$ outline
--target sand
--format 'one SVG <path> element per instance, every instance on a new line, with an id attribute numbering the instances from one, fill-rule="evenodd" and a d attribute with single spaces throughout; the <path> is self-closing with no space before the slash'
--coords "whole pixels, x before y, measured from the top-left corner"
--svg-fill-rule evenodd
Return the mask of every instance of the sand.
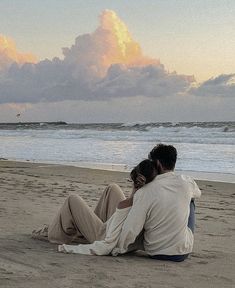
<path id="1" fill-rule="evenodd" d="M 94 206 L 98 198 L 107 184 L 113 182 L 118 183 L 128 195 L 130 188 L 130 184 L 127 180 L 128 174 L 121 172 L 106 171 L 55 165 L 14 162 L 1 160 L 0 165 L 0 287 L 22 287 L 26 288 L 53 287 L 59 288 L 74 287 L 134 287 L 138 288 L 143 287 L 201 287 L 235 287 L 235 228 L 234 224 L 235 214 L 235 184 L 204 181 L 197 181 L 202 191 L 202 197 L 197 202 L 197 219 L 194 251 L 190 258 L 182 263 L 164 262 L 150 259 L 142 253 L 135 253 L 117 257 L 105 256 L 91 256 L 62 254 L 57 252 L 57 246 L 49 243 L 31 239 L 30 235 L 32 230 L 50 222 L 50 221 L 68 194 L 77 193 L 85 199 L 90 206 Z"/>

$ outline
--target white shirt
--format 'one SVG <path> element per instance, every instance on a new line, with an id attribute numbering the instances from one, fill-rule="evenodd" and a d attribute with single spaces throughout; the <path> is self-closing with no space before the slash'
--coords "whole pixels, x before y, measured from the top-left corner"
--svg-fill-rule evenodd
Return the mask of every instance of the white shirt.
<path id="1" fill-rule="evenodd" d="M 200 197 L 201 192 L 194 180 L 190 176 L 177 175 L 173 172 L 169 172 L 157 176 L 153 181 L 144 186 L 135 193 L 133 201 L 133 205 L 126 218 L 116 247 L 112 252 L 113 255 L 121 254 L 128 251 L 128 246 L 133 243 L 140 232 L 144 229 L 144 250 L 150 255 L 157 255 L 161 254 L 168 255 L 180 255 L 192 252 L 194 239 L 192 231 L 187 227 L 190 208 L 190 202 L 192 198 Z"/>

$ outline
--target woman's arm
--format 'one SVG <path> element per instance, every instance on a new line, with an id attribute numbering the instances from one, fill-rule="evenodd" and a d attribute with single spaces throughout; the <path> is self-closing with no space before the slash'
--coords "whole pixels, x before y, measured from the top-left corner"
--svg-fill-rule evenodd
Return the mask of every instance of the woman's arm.
<path id="1" fill-rule="evenodd" d="M 131 207 L 133 204 L 133 196 L 131 196 L 131 197 L 124 200 L 120 202 L 119 203 L 117 207 L 119 209 L 123 209 L 129 207 Z"/>
<path id="2" fill-rule="evenodd" d="M 131 207 L 133 204 L 133 197 L 137 190 L 144 186 L 146 181 L 145 177 L 143 175 L 139 174 L 139 175 L 136 180 L 137 180 L 136 183 L 133 183 L 133 189 L 130 197 L 120 202 L 119 203 L 117 207 L 119 209 L 123 209 L 129 207 Z"/>

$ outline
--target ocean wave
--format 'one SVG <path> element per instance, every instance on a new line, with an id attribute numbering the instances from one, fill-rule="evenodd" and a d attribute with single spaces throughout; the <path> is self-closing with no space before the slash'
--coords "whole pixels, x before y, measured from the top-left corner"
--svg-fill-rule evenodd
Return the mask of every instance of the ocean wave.
<path id="1" fill-rule="evenodd" d="M 114 141 L 121 142 L 119 141 L 130 142 L 148 142 L 155 143 L 159 142 L 172 143 L 190 143 L 213 144 L 222 144 L 235 145 L 235 131 L 224 132 L 222 127 L 213 128 L 191 127 L 190 128 L 184 127 L 161 127 L 153 127 L 149 129 L 142 130 L 138 129 L 124 130 L 113 129 L 109 130 L 105 129 L 87 129 L 83 127 L 83 129 L 71 129 L 66 128 L 48 129 L 31 129 L 1 130 L 0 128 L 0 137 L 13 138 L 30 138 L 35 139 L 80 140 L 92 139 L 95 141 Z"/>
<path id="2" fill-rule="evenodd" d="M 177 168 L 183 170 L 201 171 L 214 172 L 235 173 L 235 122 L 188 122 L 181 123 L 177 122 L 153 123 L 136 122 L 134 123 L 102 123 L 80 124 L 30 123 L 0 124 L 0 157 L 5 158 L 12 158 L 22 160 L 26 159 L 30 160 L 47 161 L 66 161 L 70 162 L 75 161 L 95 162 L 99 163 L 103 162 L 108 163 L 126 164 L 133 166 L 141 160 L 147 157 L 148 153 L 153 146 L 160 142 L 175 145 L 179 153 L 179 160 L 177 163 Z"/>
<path id="3" fill-rule="evenodd" d="M 201 129 L 210 128 L 217 128 L 224 132 L 235 132 L 235 121 L 227 122 L 140 122 L 142 121 L 123 123 L 89 123 L 69 124 L 65 122 L 59 122 L 32 122 L 20 123 L 22 122 L 16 123 L 0 123 L 0 130 L 28 130 L 32 129 L 43 130 L 51 129 L 52 130 L 64 129 L 69 130 L 109 130 L 107 131 L 114 130 L 148 130 L 154 128 L 189 128 L 203 128 Z"/>

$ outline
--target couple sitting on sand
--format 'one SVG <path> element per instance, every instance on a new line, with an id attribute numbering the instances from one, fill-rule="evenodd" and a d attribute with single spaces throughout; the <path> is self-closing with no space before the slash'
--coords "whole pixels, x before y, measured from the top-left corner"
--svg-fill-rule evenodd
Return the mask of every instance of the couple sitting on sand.
<path id="1" fill-rule="evenodd" d="M 138 250 L 143 250 L 153 259 L 174 261 L 179 262 L 186 259 L 193 249 L 195 217 L 194 213 L 195 207 L 193 198 L 200 197 L 201 192 L 196 183 L 190 177 L 182 175 L 176 175 L 174 171 L 177 155 L 176 149 L 170 145 L 159 144 L 153 148 L 149 154 L 149 158 L 143 161 L 133 169 L 130 175 L 133 182 L 133 190 L 130 197 L 126 198 L 118 185 L 112 184 L 105 189 L 94 211 L 86 204 L 82 198 L 76 195 L 70 195 L 66 200 L 48 229 L 33 231 L 33 237 L 40 239 L 40 237 L 47 236 L 50 242 L 60 244 L 57 249 L 61 252 L 94 255 L 116 255 Z M 75 240 L 84 240 L 91 244 L 68 245 Z"/>

